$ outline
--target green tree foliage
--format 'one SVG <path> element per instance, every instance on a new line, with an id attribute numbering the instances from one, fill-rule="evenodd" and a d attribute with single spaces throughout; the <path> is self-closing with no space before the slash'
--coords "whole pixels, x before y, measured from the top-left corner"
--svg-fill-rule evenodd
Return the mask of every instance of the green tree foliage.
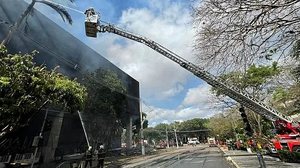
<path id="1" fill-rule="evenodd" d="M 89 125 L 88 127 L 89 136 L 91 136 L 93 140 L 101 141 L 104 143 L 110 144 L 112 136 L 116 136 L 121 134 L 122 130 L 126 125 L 129 121 L 129 116 L 128 118 L 129 112 L 125 111 L 126 109 L 126 95 L 127 91 L 124 85 L 115 72 L 99 69 L 91 73 L 86 73 L 83 77 L 82 82 L 87 88 L 88 95 L 84 111 L 84 116 L 87 116 L 86 124 Z"/>
<path id="2" fill-rule="evenodd" d="M 207 132 L 205 131 L 201 131 L 199 130 L 204 130 L 208 129 L 207 127 L 208 119 L 196 118 L 192 118 L 194 119 L 187 120 L 180 123 L 173 123 L 177 130 L 178 130 L 179 134 L 179 135 L 183 135 L 189 137 L 199 137 L 201 133 L 202 134 L 207 134 Z M 183 131 L 181 134 L 180 131 Z"/>
<path id="3" fill-rule="evenodd" d="M 236 88 L 243 91 L 247 92 L 253 96 L 256 97 L 263 93 L 268 94 L 269 89 L 270 91 L 270 86 L 274 87 L 268 83 L 276 76 L 277 76 L 281 73 L 281 69 L 278 66 L 277 62 L 273 62 L 272 65 L 263 65 L 255 66 L 257 65 L 252 65 L 247 69 L 245 73 L 244 73 L 240 71 L 231 72 L 220 76 L 221 81 L 228 83 L 229 85 L 233 85 Z M 223 95 L 222 90 L 221 90 L 214 88 L 212 89 L 213 93 L 217 96 Z"/>
<path id="4" fill-rule="evenodd" d="M 264 89 L 265 84 L 271 79 L 276 76 L 280 74 L 281 70 L 278 66 L 277 62 L 273 62 L 273 64 L 271 65 L 262 65 L 256 66 L 258 65 L 252 65 L 247 69 L 245 73 L 244 73 L 237 71 L 226 74 L 221 75 L 221 80 L 233 85 L 238 88 L 242 90 L 251 89 L 255 88 L 256 89 Z"/>
<path id="5" fill-rule="evenodd" d="M 296 44 L 298 45 L 294 46 L 294 49 L 292 53 L 291 53 L 293 60 L 293 62 L 292 67 L 294 67 L 291 71 L 292 75 L 295 77 L 295 81 L 297 81 L 294 83 L 299 84 L 300 82 L 300 41 L 298 40 Z"/>
<path id="6" fill-rule="evenodd" d="M 273 94 L 273 99 L 278 100 L 284 101 L 288 99 L 289 95 L 286 90 L 282 87 L 279 87 L 275 89 L 277 90 L 273 91 L 277 94 Z"/>
<path id="7" fill-rule="evenodd" d="M 261 66 L 252 65 L 247 69 L 245 73 L 239 72 L 233 72 L 220 76 L 221 80 L 233 85 L 242 91 L 246 92 L 255 98 L 262 101 L 269 95 L 270 90 L 272 90 L 276 87 L 272 83 L 272 79 L 280 74 L 281 70 L 276 61 L 271 65 L 259 65 Z M 247 112 L 250 122 L 255 132 L 259 134 L 266 132 L 266 129 L 269 129 L 270 125 L 268 121 L 263 120 L 262 116 L 250 111 L 251 112 Z M 222 95 L 222 91 L 214 88 L 213 91 L 217 96 Z"/>
<path id="8" fill-rule="evenodd" d="M 145 139 L 149 140 L 149 143 L 152 143 L 154 141 L 156 143 L 160 141 L 160 140 L 164 140 L 166 139 L 166 135 L 165 131 L 164 131 L 150 127 L 151 128 L 144 129 L 144 135 Z"/>
<path id="9" fill-rule="evenodd" d="M 188 137 L 198 137 L 202 135 L 207 134 L 207 132 L 202 132 L 199 130 L 206 130 L 208 129 L 207 125 L 209 121 L 208 119 L 196 118 L 188 120 L 181 122 L 174 122 L 169 124 L 163 123 L 161 123 L 157 125 L 153 128 L 149 128 L 144 131 L 148 132 L 145 134 L 145 138 L 147 138 L 151 140 L 156 140 L 154 141 L 159 142 L 159 140 L 165 140 L 166 138 L 166 129 L 168 132 L 169 140 L 174 139 L 175 139 L 174 133 L 174 129 L 176 129 L 178 138 L 179 140 L 183 140 Z"/>
<path id="10" fill-rule="evenodd" d="M 207 124 L 207 127 L 211 130 L 210 132 L 210 136 L 217 137 L 217 136 L 221 139 L 225 139 L 236 138 L 237 134 L 240 134 L 244 132 L 242 131 L 244 130 L 240 129 L 244 127 L 244 124 L 237 109 L 233 110 L 234 109 L 227 111 L 223 114 L 217 114 L 210 118 Z"/>
<path id="11" fill-rule="evenodd" d="M 220 115 L 215 115 L 215 116 L 209 119 L 209 123 L 207 124 L 208 128 L 212 130 L 211 133 L 212 136 L 218 136 L 222 139 L 226 139 L 233 138 L 234 136 L 234 132 L 232 131 L 233 129 L 229 118 L 225 118 L 223 115 L 219 114 Z"/>
<path id="12" fill-rule="evenodd" d="M 149 140 L 151 144 L 152 142 L 153 140 L 156 144 L 157 143 L 161 140 L 166 140 L 166 129 L 168 129 L 168 131 L 172 131 L 169 129 L 171 128 L 169 124 L 163 123 L 161 123 L 159 124 L 154 127 L 150 127 L 146 129 L 144 129 L 144 135 L 145 139 Z"/>
<path id="13" fill-rule="evenodd" d="M 290 55 L 291 53 L 291 57 L 297 60 L 299 60 L 300 56 L 300 41 L 298 40 L 297 39 L 293 46 Z"/>
<path id="14" fill-rule="evenodd" d="M 137 126 L 136 127 L 135 131 L 134 129 L 133 132 L 134 134 L 138 134 L 141 128 L 141 120 L 140 118 L 136 118 L 138 119 L 134 120 L 133 125 Z M 147 114 L 143 112 L 142 113 L 142 117 L 144 121 L 143 122 L 143 129 L 149 128 L 148 127 L 148 120 L 145 118 L 147 118 Z"/>
<path id="15" fill-rule="evenodd" d="M 297 41 L 293 47 L 293 49 L 291 53 L 292 59 L 293 57 L 292 63 L 292 67 L 294 68 L 288 69 L 288 70 L 293 78 L 293 82 L 291 85 L 287 86 L 281 86 L 276 89 L 273 94 L 273 104 L 278 108 L 283 111 L 288 115 L 292 115 L 298 113 L 300 113 L 300 85 L 300 57 L 299 53 L 300 43 L 298 39 Z"/>
<path id="16" fill-rule="evenodd" d="M 145 128 L 143 129 L 148 128 L 149 121 L 146 119 L 147 115 L 146 113 L 142 112 L 142 118 L 144 119 L 143 124 L 143 128 Z"/>
<path id="17" fill-rule="evenodd" d="M 296 83 L 297 84 L 294 84 L 290 87 L 285 88 L 281 87 L 276 88 L 273 94 L 272 100 L 274 105 L 280 110 L 287 115 L 291 115 L 295 114 L 300 113 L 300 97 L 299 99 L 300 93 L 300 84 Z"/>
<path id="18" fill-rule="evenodd" d="M 123 83 L 118 77 L 116 73 L 101 69 L 99 69 L 94 72 L 87 74 L 82 81 L 87 88 L 88 94 L 87 102 L 84 111 L 90 113 L 98 113 L 103 112 L 110 115 L 110 116 L 119 120 L 124 109 L 125 104 L 124 104 L 126 89 Z"/>
<path id="19" fill-rule="evenodd" d="M 180 124 L 178 128 L 179 131 L 197 130 L 206 129 L 206 125 L 208 121 L 208 119 L 196 118 L 193 119 L 184 121 L 181 123 Z"/>
<path id="20" fill-rule="evenodd" d="M 154 128 L 158 130 L 165 131 L 167 127 L 168 129 L 169 125 L 165 123 L 161 123 L 157 125 L 154 127 Z"/>
<path id="21" fill-rule="evenodd" d="M 71 112 L 83 109 L 84 102 L 86 97 L 86 88 L 84 87 L 74 80 L 71 80 L 54 70 L 48 71 L 45 66 L 38 66 L 33 62 L 34 52 L 30 54 L 8 54 L 6 49 L 2 47 L 0 53 L 0 129 L 1 135 L 3 135 L 27 124 L 33 115 L 48 104 L 59 105 Z"/>
<path id="22" fill-rule="evenodd" d="M 273 78 L 275 76 L 279 75 L 280 71 L 281 72 L 279 67 L 278 66 L 277 62 L 272 62 L 274 63 L 270 66 L 266 66 L 260 65 L 261 66 L 251 65 L 246 71 L 246 72 L 245 76 L 242 81 L 243 81 L 245 88 L 250 87 L 258 88 L 259 89 L 263 89 L 258 87 L 260 87 L 267 83 L 269 79 Z"/>

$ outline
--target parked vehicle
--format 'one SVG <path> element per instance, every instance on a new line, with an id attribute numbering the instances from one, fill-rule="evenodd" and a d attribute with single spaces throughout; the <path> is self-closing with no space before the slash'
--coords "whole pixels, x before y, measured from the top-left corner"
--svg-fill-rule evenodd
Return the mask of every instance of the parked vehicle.
<path id="1" fill-rule="evenodd" d="M 165 141 L 161 141 L 154 147 L 157 149 L 165 149 L 167 147 L 167 143 Z"/>
<path id="2" fill-rule="evenodd" d="M 215 138 L 208 138 L 208 141 L 209 147 L 216 147 L 217 145 Z"/>
<path id="3" fill-rule="evenodd" d="M 188 138 L 188 145 L 193 145 L 200 144 L 199 140 L 197 139 L 199 138 Z"/>

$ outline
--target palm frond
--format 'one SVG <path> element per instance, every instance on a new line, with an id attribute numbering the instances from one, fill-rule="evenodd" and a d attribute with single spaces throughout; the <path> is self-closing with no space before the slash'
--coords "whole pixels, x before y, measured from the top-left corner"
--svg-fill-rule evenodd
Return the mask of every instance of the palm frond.
<path id="1" fill-rule="evenodd" d="M 45 4 L 53 9 L 58 13 L 59 13 L 65 23 L 66 19 L 68 23 L 71 24 L 72 24 L 73 21 L 70 14 L 68 13 L 66 9 L 56 4 L 54 4 L 49 1 L 44 1 L 40 0 L 42 1 L 36 1 L 44 4 Z M 72 2 L 75 0 L 69 0 Z"/>

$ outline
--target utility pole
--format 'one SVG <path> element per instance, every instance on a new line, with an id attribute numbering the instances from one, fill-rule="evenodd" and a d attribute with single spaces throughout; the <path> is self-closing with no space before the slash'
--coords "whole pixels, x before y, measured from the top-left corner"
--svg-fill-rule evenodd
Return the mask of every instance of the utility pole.
<path id="1" fill-rule="evenodd" d="M 140 133 L 141 137 L 141 145 L 142 155 L 145 155 L 145 150 L 144 141 L 143 128 L 143 124 L 145 120 L 143 119 L 142 110 L 142 106 L 141 108 L 140 115 L 140 119 L 141 123 L 140 121 L 141 125 Z"/>
<path id="2" fill-rule="evenodd" d="M 176 143 L 177 148 L 179 148 L 177 136 L 176 131 L 176 127 L 174 125 L 174 130 Z"/>
<path id="3" fill-rule="evenodd" d="M 167 148 L 169 148 L 169 142 L 168 137 L 167 124 L 166 127 L 166 138 Z"/>

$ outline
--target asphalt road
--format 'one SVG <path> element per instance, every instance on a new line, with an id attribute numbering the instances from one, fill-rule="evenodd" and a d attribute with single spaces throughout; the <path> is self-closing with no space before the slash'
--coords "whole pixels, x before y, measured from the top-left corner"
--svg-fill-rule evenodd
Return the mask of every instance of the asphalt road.
<path id="1" fill-rule="evenodd" d="M 193 150 L 186 151 L 178 154 L 163 156 L 162 157 L 144 165 L 141 167 L 158 168 L 229 168 L 233 167 L 227 162 L 219 148 L 215 147 L 207 147 L 207 145 L 203 145 L 199 147 L 197 147 Z"/>

